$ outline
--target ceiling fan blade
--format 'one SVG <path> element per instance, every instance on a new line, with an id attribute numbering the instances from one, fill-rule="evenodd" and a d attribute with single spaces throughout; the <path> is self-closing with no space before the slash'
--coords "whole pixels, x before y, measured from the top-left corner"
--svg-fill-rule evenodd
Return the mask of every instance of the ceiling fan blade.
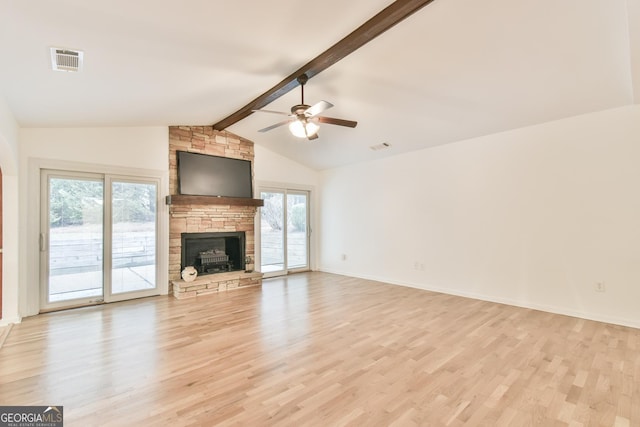
<path id="1" fill-rule="evenodd" d="M 259 112 L 275 114 L 282 115 L 290 116 L 292 114 L 288 113 L 279 111 L 270 110 L 266 110 L 262 109 L 263 110 L 251 110 L 254 112 Z"/>
<path id="2" fill-rule="evenodd" d="M 305 110 L 304 112 L 307 117 L 313 117 L 332 107 L 334 105 L 326 101 L 322 100 Z"/>
<path id="3" fill-rule="evenodd" d="M 289 119 L 272 125 L 262 129 L 258 130 L 258 132 L 266 132 L 268 131 L 287 124 L 291 122 L 293 120 Z"/>
<path id="4" fill-rule="evenodd" d="M 320 123 L 324 123 L 341 126 L 349 127 L 354 128 L 357 126 L 357 122 L 353 121 L 335 118 L 319 116 L 317 118 Z"/>

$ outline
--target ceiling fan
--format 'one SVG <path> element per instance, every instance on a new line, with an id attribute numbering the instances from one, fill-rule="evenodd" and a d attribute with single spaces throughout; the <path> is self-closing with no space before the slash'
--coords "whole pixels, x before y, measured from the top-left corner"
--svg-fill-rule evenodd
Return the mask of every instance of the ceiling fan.
<path id="1" fill-rule="evenodd" d="M 355 128 L 358 122 L 347 120 L 322 116 L 318 115 L 334 105 L 326 101 L 321 101 L 311 106 L 304 103 L 304 85 L 308 82 L 307 74 L 303 74 L 296 79 L 301 87 L 302 96 L 300 104 L 291 107 L 291 113 L 268 110 L 252 110 L 255 112 L 263 112 L 289 116 L 288 119 L 283 121 L 259 130 L 259 132 L 266 132 L 275 128 L 288 124 L 292 134 L 297 137 L 313 140 L 318 138 L 319 123 L 323 123 L 354 128 Z"/>

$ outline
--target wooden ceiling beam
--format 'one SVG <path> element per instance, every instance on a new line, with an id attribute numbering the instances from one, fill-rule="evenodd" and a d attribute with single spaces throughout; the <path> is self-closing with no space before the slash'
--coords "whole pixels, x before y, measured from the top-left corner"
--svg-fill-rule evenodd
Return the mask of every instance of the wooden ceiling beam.
<path id="1" fill-rule="evenodd" d="M 397 0 L 377 14 L 344 38 L 312 60 L 291 74 L 279 83 L 234 113 L 214 124 L 213 128 L 217 130 L 223 130 L 252 114 L 254 110 L 261 109 L 298 86 L 297 78 L 304 73 L 309 79 L 328 68 L 419 10 L 435 0 Z"/>

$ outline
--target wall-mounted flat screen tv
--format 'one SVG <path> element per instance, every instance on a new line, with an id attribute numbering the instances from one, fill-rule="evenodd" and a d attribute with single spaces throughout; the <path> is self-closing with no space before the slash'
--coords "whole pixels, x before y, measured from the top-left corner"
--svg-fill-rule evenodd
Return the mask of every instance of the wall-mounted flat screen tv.
<path id="1" fill-rule="evenodd" d="M 247 160 L 235 159 L 182 151 L 177 151 L 178 169 L 178 190 L 180 194 L 186 195 L 207 196 L 253 198 L 251 162 Z"/>

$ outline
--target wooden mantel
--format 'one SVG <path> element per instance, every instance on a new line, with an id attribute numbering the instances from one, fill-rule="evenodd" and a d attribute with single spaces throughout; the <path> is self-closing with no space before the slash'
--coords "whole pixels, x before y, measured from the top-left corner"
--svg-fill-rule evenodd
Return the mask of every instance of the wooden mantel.
<path id="1" fill-rule="evenodd" d="M 192 204 L 199 205 L 218 205 L 241 206 L 250 206 L 259 207 L 264 206 L 264 199 L 243 198 L 227 197 L 205 196 L 183 195 L 172 195 L 166 197 L 166 203 L 169 205 L 188 205 Z"/>

